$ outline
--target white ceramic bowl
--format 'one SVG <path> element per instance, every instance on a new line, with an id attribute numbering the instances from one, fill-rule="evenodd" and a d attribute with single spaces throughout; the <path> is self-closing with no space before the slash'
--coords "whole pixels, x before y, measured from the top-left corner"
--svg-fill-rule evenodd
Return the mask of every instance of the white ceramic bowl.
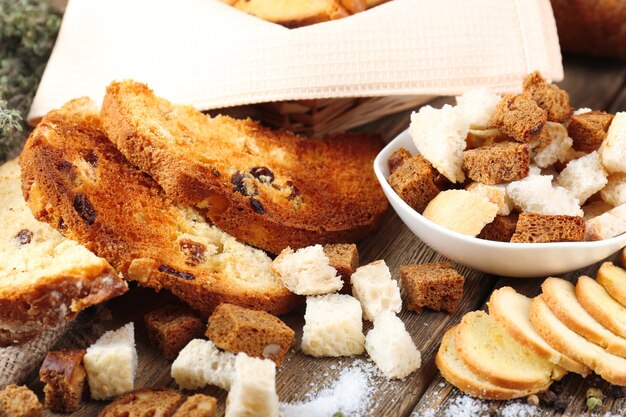
<path id="1" fill-rule="evenodd" d="M 388 161 L 390 155 L 398 149 L 402 147 L 415 154 L 417 150 L 408 132 L 404 131 L 384 148 L 375 159 L 374 166 L 375 172 L 387 198 L 398 215 L 411 231 L 429 246 L 452 260 L 477 270 L 492 274 L 513 277 L 545 277 L 579 269 L 595 263 L 618 251 L 626 245 L 626 233 L 616 237 L 600 241 L 588 242 L 524 243 L 514 243 L 490 241 L 467 236 L 447 229 L 427 219 L 415 211 L 399 197 L 386 180 L 389 174 Z"/>

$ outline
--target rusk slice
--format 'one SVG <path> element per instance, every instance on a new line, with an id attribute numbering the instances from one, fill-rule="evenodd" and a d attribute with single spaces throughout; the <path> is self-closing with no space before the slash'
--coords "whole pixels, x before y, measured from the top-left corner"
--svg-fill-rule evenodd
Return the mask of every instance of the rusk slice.
<path id="1" fill-rule="evenodd" d="M 530 321 L 530 310 L 532 299 L 518 293 L 512 287 L 503 287 L 493 292 L 488 302 L 489 314 L 499 322 L 517 342 L 529 348 L 539 355 L 550 362 L 563 368 L 568 371 L 575 372 L 586 377 L 591 371 L 588 367 L 568 357 L 555 349 L 535 330 Z"/>
<path id="2" fill-rule="evenodd" d="M 176 105 L 156 96 L 146 85 L 131 81 L 113 82 L 107 89 L 101 112 L 103 127 L 110 138 L 129 161 L 152 176 L 174 202 L 206 209 L 206 215 L 216 226 L 249 244 L 276 254 L 288 246 L 295 249 L 316 244 L 353 242 L 367 235 L 378 223 L 388 204 L 373 171 L 373 161 L 383 143 L 375 136 L 341 134 L 318 139 L 299 137 L 287 131 L 272 131 L 250 120 L 238 120 L 225 116 L 207 117 L 192 107 Z"/>
<path id="3" fill-rule="evenodd" d="M 249 247 L 215 227 L 206 223 L 203 217 L 193 209 L 174 205 L 155 181 L 132 165 L 121 155 L 99 127 L 99 119 L 93 104 L 87 99 L 77 99 L 46 115 L 27 141 L 20 160 L 24 192 L 32 211 L 37 218 L 63 230 L 66 235 L 80 242 L 107 260 L 128 279 L 157 290 L 167 289 L 199 311 L 209 315 L 215 306 L 223 302 L 279 314 L 287 312 L 300 300 L 284 287 L 270 269 L 271 259 L 262 251 Z"/>
<path id="4" fill-rule="evenodd" d="M 626 357 L 626 339 L 618 336 L 596 321 L 583 307 L 576 298 L 575 289 L 574 285 L 568 281 L 558 278 L 547 278 L 542 285 L 542 298 L 558 318 L 562 322 L 569 328 L 590 341 L 604 348 L 608 352 L 622 357 Z"/>
<path id="5" fill-rule="evenodd" d="M 612 297 L 609 294 L 602 285 L 592 278 L 582 275 L 579 279 L 575 289 L 576 295 L 580 303 L 588 313 L 604 326 L 619 336 L 626 337 L 626 308 Z"/>
<path id="6" fill-rule="evenodd" d="M 503 326 L 499 324 L 496 320 L 483 311 L 475 311 L 465 315 L 457 328 L 455 344 L 458 355 L 471 371 L 494 384 L 507 388 L 517 390 L 537 389 L 549 385 L 556 372 L 555 366 L 522 345 L 510 336 Z"/>
<path id="7" fill-rule="evenodd" d="M 494 384 L 472 372 L 458 356 L 455 344 L 455 340 L 456 326 L 446 331 L 435 359 L 435 362 L 443 377 L 450 383 L 462 391 L 470 395 L 487 400 L 505 400 L 524 397 L 548 388 L 549 384 L 543 387 L 532 390 L 516 390 L 504 388 Z"/>
<path id="8" fill-rule="evenodd" d="M 534 328 L 557 350 L 591 368 L 596 373 L 609 382 L 616 385 L 626 385 L 626 359 L 610 354 L 597 345 L 590 342 L 563 324 L 540 296 L 532 300 L 530 318 Z"/>
<path id="9" fill-rule="evenodd" d="M 106 260 L 98 257 L 77 243 L 66 238 L 47 224 L 36 221 L 24 200 L 21 189 L 20 170 L 17 160 L 11 160 L 0 167 L 0 275 L 0 346 L 24 342 L 74 316 L 81 310 L 126 292 L 127 286 Z"/>
<path id="10" fill-rule="evenodd" d="M 596 279 L 613 298 L 623 305 L 626 305 L 626 270 L 616 266 L 610 262 L 606 262 L 602 264 L 597 273 Z"/>
<path id="11" fill-rule="evenodd" d="M 351 14 L 342 6 L 352 6 L 354 2 L 330 0 L 227 0 L 233 7 L 267 21 L 281 24 L 288 27 L 294 28 L 327 21 L 349 16 Z M 359 9 L 365 8 L 364 4 Z"/>

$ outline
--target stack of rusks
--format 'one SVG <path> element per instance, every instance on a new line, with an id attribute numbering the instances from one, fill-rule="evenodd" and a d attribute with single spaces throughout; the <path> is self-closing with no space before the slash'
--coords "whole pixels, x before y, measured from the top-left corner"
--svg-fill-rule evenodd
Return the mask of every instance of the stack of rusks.
<path id="1" fill-rule="evenodd" d="M 147 86 L 133 81 L 113 82 L 108 88 L 101 110 L 86 98 L 76 99 L 46 115 L 30 136 L 18 161 L 11 161 L 0 167 L 1 197 L 0 224 L 3 231 L 0 255 L 0 345 L 20 344 L 76 315 L 80 310 L 126 292 L 128 280 L 156 290 L 167 289 L 206 317 L 222 302 L 283 315 L 302 302 L 302 298 L 287 289 L 271 268 L 273 255 L 288 247 L 296 249 L 317 244 L 359 241 L 377 225 L 388 205 L 375 177 L 371 163 L 382 145 L 378 136 L 339 134 L 317 139 L 299 137 L 284 131 L 271 131 L 249 120 L 237 120 L 225 116 L 209 117 L 191 107 L 175 105 L 154 95 Z"/>

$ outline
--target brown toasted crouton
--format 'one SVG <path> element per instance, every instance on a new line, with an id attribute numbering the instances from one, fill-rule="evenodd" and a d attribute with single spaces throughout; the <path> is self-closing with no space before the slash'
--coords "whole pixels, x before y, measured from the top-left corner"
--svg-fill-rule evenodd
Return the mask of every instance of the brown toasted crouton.
<path id="1" fill-rule="evenodd" d="M 459 303 L 462 297 L 465 278 L 455 270 L 453 266 L 446 262 L 435 262 L 437 263 L 415 264 L 400 267 L 402 286 L 408 299 L 407 308 L 421 314 L 424 307 L 437 311 L 445 310 L 450 313 L 454 313 L 458 309 Z"/>
<path id="2" fill-rule="evenodd" d="M 481 239 L 496 241 L 506 242 L 510 241 L 515 232 L 519 216 L 516 212 L 505 216 L 498 215 L 493 221 L 485 226 L 477 237 Z"/>
<path id="3" fill-rule="evenodd" d="M 203 328 L 204 326 L 201 319 L 194 314 L 191 310 L 182 306 L 168 305 L 151 312 L 145 316 L 145 322 L 149 337 L 152 342 L 164 355 L 168 359 L 172 359 L 176 357 L 182 348 L 186 346 L 189 341 L 202 335 Z"/>
<path id="4" fill-rule="evenodd" d="M 496 108 L 490 121 L 490 126 L 499 129 L 501 133 L 509 136 L 515 140 L 524 143 L 533 142 L 539 138 L 541 131 L 547 120 L 547 115 L 546 111 L 539 107 L 536 102 L 521 95 L 508 94 L 504 96 Z"/>
<path id="5" fill-rule="evenodd" d="M 335 269 L 341 277 L 344 284 L 340 292 L 351 294 L 351 283 L 350 278 L 359 265 L 359 257 L 357 247 L 355 244 L 327 244 L 322 246 L 325 254 L 329 259 L 329 264 Z"/>
<path id="6" fill-rule="evenodd" d="M 388 160 L 388 165 L 390 174 L 394 172 L 398 168 L 407 160 L 411 158 L 412 156 L 409 151 L 403 148 L 400 148 L 391 155 Z"/>
<path id="7" fill-rule="evenodd" d="M 37 396 L 29 389 L 25 386 L 19 386 L 12 384 L 7 386 L 4 390 L 0 391 L 0 415 L 10 417 L 39 417 L 43 416 L 43 408 L 39 402 Z"/>
<path id="8" fill-rule="evenodd" d="M 427 160 L 420 155 L 415 155 L 406 161 L 395 171 L 388 177 L 388 181 L 391 186 L 402 199 L 410 206 L 418 212 L 422 213 L 431 200 L 438 194 L 440 190 L 435 183 L 435 171 Z"/>
<path id="9" fill-rule="evenodd" d="M 524 144 L 509 142 L 502 142 L 493 145 L 470 150 L 464 152 L 464 157 L 463 168 L 469 178 L 473 180 L 484 184 L 491 185 L 522 179 L 529 174 L 530 160 L 528 145 Z"/>
<path id="10" fill-rule="evenodd" d="M 543 78 L 539 72 L 535 71 L 527 76 L 524 81 L 523 88 L 524 90 L 523 95 L 528 98 L 533 100 L 543 109 L 547 112 L 547 117 L 548 121 L 559 122 L 564 122 L 572 113 L 572 109 L 569 103 L 569 98 L 568 94 L 557 86 L 549 83 Z"/>
<path id="11" fill-rule="evenodd" d="M 81 349 L 77 350 L 53 351 L 48 353 L 40 369 L 40 380 L 44 383 L 45 407 L 56 412 L 66 413 L 70 413 L 79 409 L 86 377 L 86 371 L 83 364 L 83 358 L 85 354 L 85 350 Z"/>
<path id="12" fill-rule="evenodd" d="M 510 241 L 517 243 L 563 242 L 585 241 L 585 222 L 582 216 L 550 215 L 546 215 L 535 213 L 521 213 L 518 220 L 515 232 Z"/>
<path id="13" fill-rule="evenodd" d="M 589 153 L 599 149 L 606 136 L 609 127 L 614 117 L 614 115 L 599 111 L 590 112 L 572 116 L 567 129 L 569 135 L 573 141 L 573 149 Z"/>

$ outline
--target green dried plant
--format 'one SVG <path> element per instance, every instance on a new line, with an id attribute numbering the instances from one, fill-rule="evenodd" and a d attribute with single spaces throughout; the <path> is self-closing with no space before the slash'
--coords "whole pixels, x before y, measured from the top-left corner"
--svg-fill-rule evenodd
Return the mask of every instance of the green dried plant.
<path id="1" fill-rule="evenodd" d="M 4 161 L 10 153 L 21 145 L 28 131 L 24 122 L 53 46 L 61 23 L 61 17 L 53 11 L 45 0 L 0 0 L 0 161 Z"/>

